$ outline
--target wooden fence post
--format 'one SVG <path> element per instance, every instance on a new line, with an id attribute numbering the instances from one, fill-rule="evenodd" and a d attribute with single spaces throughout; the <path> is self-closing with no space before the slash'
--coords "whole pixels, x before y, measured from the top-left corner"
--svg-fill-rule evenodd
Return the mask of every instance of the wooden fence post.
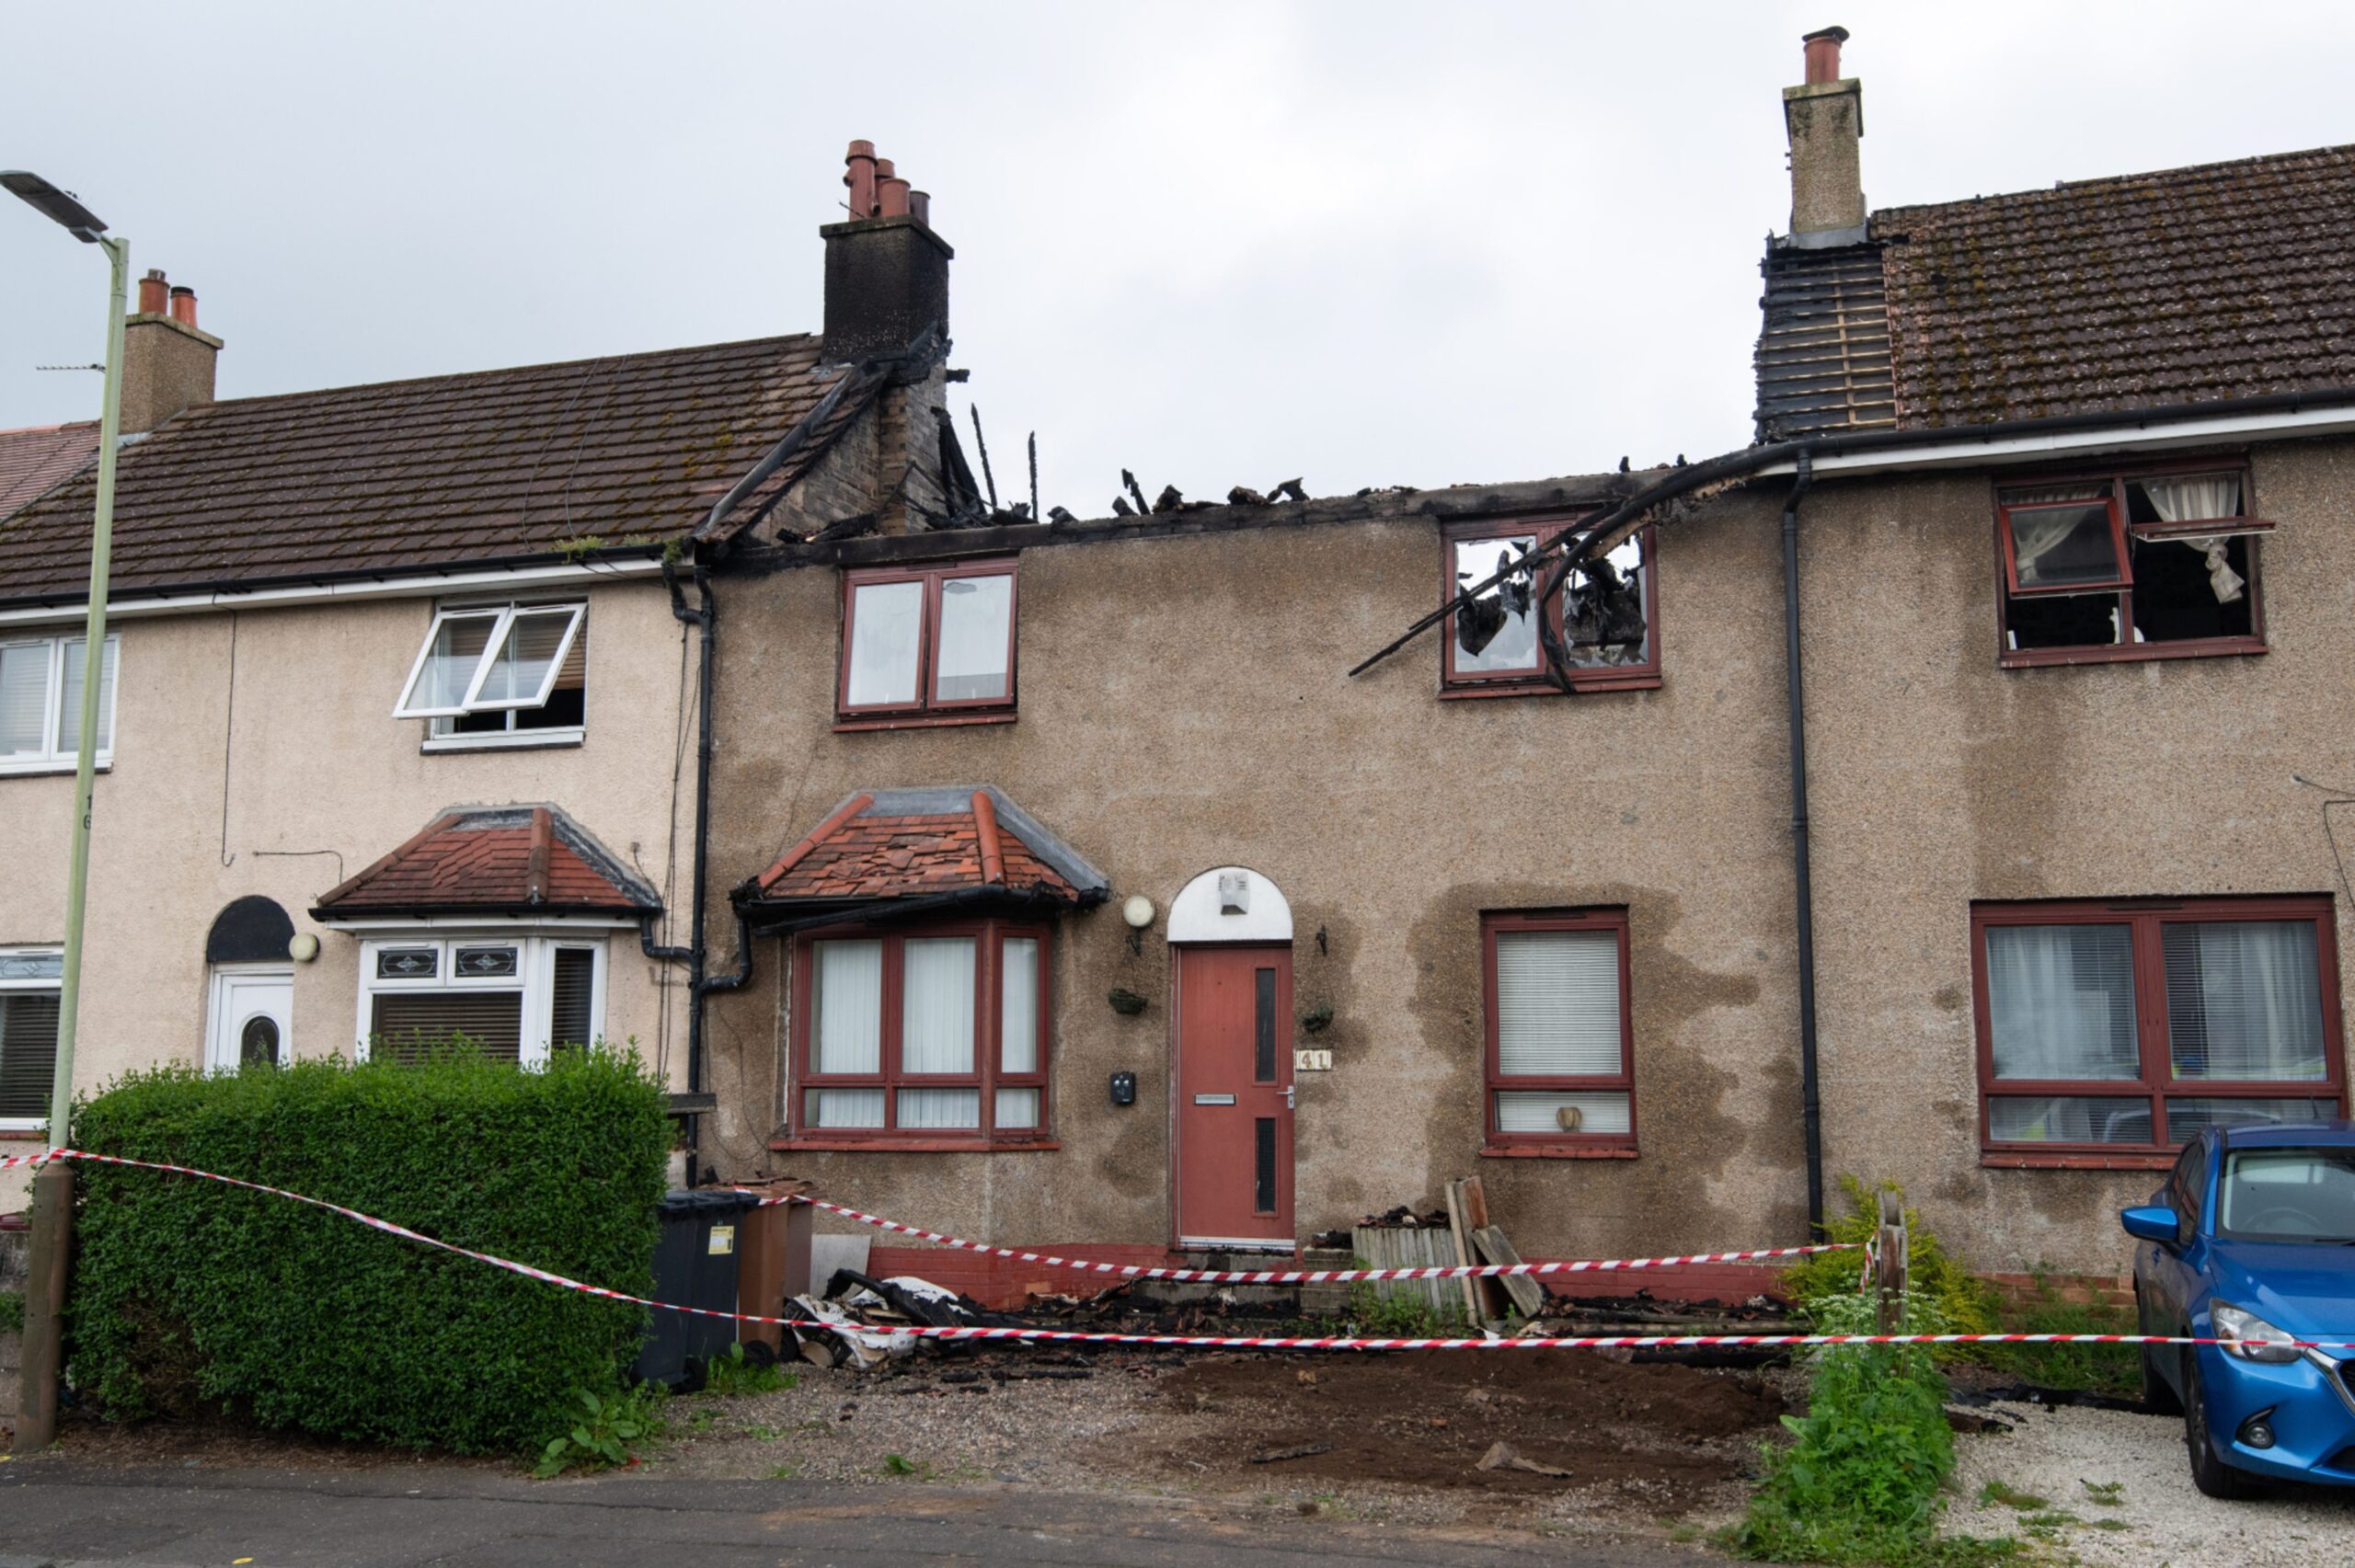
<path id="1" fill-rule="evenodd" d="M 1901 1200 L 1897 1194 L 1885 1190 L 1879 1194 L 1879 1224 L 1876 1237 L 1876 1270 L 1875 1284 L 1877 1333 L 1898 1333 L 1903 1318 L 1903 1296 L 1909 1285 L 1909 1239 Z"/>

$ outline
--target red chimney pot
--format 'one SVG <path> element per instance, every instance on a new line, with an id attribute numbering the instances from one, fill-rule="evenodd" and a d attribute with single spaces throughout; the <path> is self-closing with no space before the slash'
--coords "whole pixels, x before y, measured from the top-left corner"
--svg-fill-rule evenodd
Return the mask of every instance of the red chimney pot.
<path id="1" fill-rule="evenodd" d="M 169 290 L 169 313 L 172 319 L 179 324 L 192 328 L 197 326 L 197 299 L 193 288 L 175 284 Z"/>
<path id="2" fill-rule="evenodd" d="M 873 215 L 875 205 L 875 189 L 877 164 L 873 142 L 855 139 L 848 145 L 844 182 L 850 191 L 846 205 L 853 219 L 863 219 Z"/>
<path id="3" fill-rule="evenodd" d="M 139 282 L 137 312 L 143 315 L 163 315 L 167 310 L 167 286 L 166 273 L 161 269 L 150 269 Z"/>
<path id="4" fill-rule="evenodd" d="M 1809 86 L 1826 85 L 1841 80 L 1841 45 L 1851 36 L 1845 28 L 1834 26 L 1803 36 L 1805 71 L 1804 83 Z"/>
<path id="5" fill-rule="evenodd" d="M 887 174 L 878 181 L 879 215 L 888 217 L 907 216 L 910 211 L 911 182 L 905 178 Z M 879 166 L 887 169 L 890 166 L 887 160 Z"/>

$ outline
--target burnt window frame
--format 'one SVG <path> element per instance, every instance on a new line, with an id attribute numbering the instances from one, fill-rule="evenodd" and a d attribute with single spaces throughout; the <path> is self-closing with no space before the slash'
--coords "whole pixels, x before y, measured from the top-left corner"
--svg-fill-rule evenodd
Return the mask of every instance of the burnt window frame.
<path id="1" fill-rule="evenodd" d="M 1572 669 L 1568 676 L 1570 693 L 1656 689 L 1662 685 L 1659 566 L 1655 527 L 1648 523 L 1631 535 L 1641 553 L 1648 658 L 1643 663 Z M 1455 562 L 1458 544 L 1534 535 L 1540 549 L 1566 532 L 1576 532 L 1594 522 L 1603 513 L 1590 512 L 1452 522 L 1442 527 L 1441 602 L 1451 601 L 1466 585 L 1457 581 Z M 1443 700 L 1491 697 L 1564 694 L 1545 673 L 1542 638 L 1539 669 L 1530 671 L 1457 672 L 1454 615 L 1443 620 L 1439 694 Z M 1558 636 L 1562 627 L 1562 596 L 1557 595 L 1545 612 Z"/>
<path id="2" fill-rule="evenodd" d="M 2276 531 L 2258 510 L 2251 462 L 2246 453 L 2231 452 L 2168 462 L 2088 467 L 2081 464 L 2000 473 L 1990 486 L 1998 668 L 2013 669 L 2267 653 L 2261 550 L 2253 542 Z M 2233 532 L 2253 541 L 2246 550 L 2245 592 L 2249 605 L 2250 629 L 2248 635 L 2144 642 L 2130 640 L 2133 625 L 2132 544 L 2170 539 L 2183 525 L 2132 522 L 2124 487 L 2131 481 L 2229 472 L 2241 483 L 2241 527 Z M 2120 586 L 2071 594 L 2051 589 L 2018 592 L 2008 513 L 2020 506 L 2002 499 L 2006 488 L 2106 484 L 2113 533 L 2125 581 Z M 2078 644 L 2027 648 L 2011 647 L 2011 599 L 2046 600 L 2067 597 L 2110 598 L 2129 640 L 2113 644 Z"/>
<path id="3" fill-rule="evenodd" d="M 1037 1150 L 1060 1147 L 1052 1132 L 1052 928 L 1043 921 L 985 918 L 938 921 L 837 924 L 796 934 L 791 946 L 788 973 L 789 1073 L 784 1136 L 771 1141 L 772 1149 L 934 1152 Z M 975 941 L 975 1070 L 966 1073 L 909 1073 L 902 1066 L 903 944 L 907 940 L 969 937 Z M 813 1069 L 816 946 L 822 942 L 864 940 L 883 943 L 878 1071 L 871 1073 L 819 1073 Z M 1035 1065 L 1024 1072 L 1004 1069 L 1003 1026 L 1005 945 L 1009 939 L 1036 941 Z M 898 1127 L 898 1091 L 902 1089 L 975 1089 L 979 1095 L 978 1126 L 971 1129 Z M 886 1126 L 872 1128 L 811 1127 L 806 1106 L 810 1091 L 874 1089 L 882 1092 Z M 996 1126 L 996 1094 L 1000 1089 L 1034 1089 L 1039 1096 L 1035 1126 L 1001 1131 Z"/>
<path id="4" fill-rule="evenodd" d="M 1483 1030 L 1482 1116 L 1484 1157 L 1593 1158 L 1637 1158 L 1640 1126 L 1633 1055 L 1631 928 L 1627 908 L 1611 906 L 1551 910 L 1488 910 L 1480 915 Z M 1621 1070 L 1614 1075 L 1507 1074 L 1501 1072 L 1497 937 L 1508 932 L 1611 932 L 1617 944 Z M 1584 1132 L 1505 1133 L 1499 1127 L 1498 1094 L 1513 1091 L 1626 1093 L 1629 1123 L 1626 1132 Z"/>
<path id="5" fill-rule="evenodd" d="M 2291 1099 L 2331 1102 L 2338 1115 L 2346 1113 L 2346 1066 L 2333 899 L 2327 895 L 2257 895 L 2172 898 L 1978 901 L 1970 905 L 1969 924 L 1981 1164 L 2000 1167 L 2170 1170 L 2187 1146 L 2166 1140 L 2165 1106 L 2170 1100 Z M 2168 924 L 2285 922 L 2311 923 L 2315 933 L 2318 998 L 2326 1073 L 2320 1080 L 2176 1079 L 2172 1070 L 2163 928 Z M 1999 927 L 2115 924 L 2129 928 L 2139 1075 L 2133 1079 L 2078 1080 L 1997 1079 L 1994 1074 L 1986 932 Z M 2152 1141 L 2142 1143 L 1994 1139 L 1992 1101 L 2007 1098 L 2142 1098 L 2150 1101 Z"/>
<path id="6" fill-rule="evenodd" d="M 842 573 L 834 729 L 841 730 L 883 729 L 1013 722 L 1017 715 L 1020 604 L 1019 556 L 1003 555 L 917 565 L 847 568 Z M 1003 576 L 1009 580 L 1005 693 L 1003 697 L 942 700 L 935 697 L 945 583 L 951 579 Z M 913 702 L 851 705 L 849 692 L 857 593 L 861 588 L 913 582 L 923 589 L 916 658 L 916 692 Z"/>

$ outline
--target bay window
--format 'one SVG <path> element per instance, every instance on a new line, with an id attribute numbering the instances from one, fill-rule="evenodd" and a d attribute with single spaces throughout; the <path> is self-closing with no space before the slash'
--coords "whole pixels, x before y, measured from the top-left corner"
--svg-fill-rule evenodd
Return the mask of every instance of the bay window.
<path id="1" fill-rule="evenodd" d="M 546 1062 L 551 1050 L 593 1046 L 601 1039 L 604 1005 L 603 940 L 596 936 L 523 935 L 492 931 L 472 936 L 389 936 L 362 943 L 357 1050 L 362 1060 L 379 1055 L 408 1062 L 461 1035 L 491 1058 L 529 1066 Z"/>
<path id="2" fill-rule="evenodd" d="M 2164 1156 L 2207 1127 L 2325 1120 L 2338 1115 L 2343 1081 L 2330 906 L 2326 898 L 1975 905 L 1971 919 L 1985 1148 L 1993 1163 L 2039 1163 L 2028 1151 Z"/>
<path id="3" fill-rule="evenodd" d="M 1000 560 L 915 568 L 868 568 L 845 574 L 838 715 L 848 727 L 879 727 L 902 723 L 988 722 L 1012 718 L 1015 706 L 1016 579 L 1012 562 Z"/>
<path id="4" fill-rule="evenodd" d="M 794 1070 L 789 1117 L 797 1141 L 900 1148 L 992 1147 L 1039 1143 L 1047 1130 L 1046 933 L 1039 928 L 988 921 L 890 931 L 849 930 L 804 937 L 797 944 L 793 970 Z"/>
<path id="5" fill-rule="evenodd" d="M 1630 1012 L 1626 997 L 1628 921 L 1624 909 L 1552 913 L 1494 913 L 1482 920 L 1487 1020 L 1486 1087 L 1488 1153 L 1631 1155 L 1635 1150 Z"/>

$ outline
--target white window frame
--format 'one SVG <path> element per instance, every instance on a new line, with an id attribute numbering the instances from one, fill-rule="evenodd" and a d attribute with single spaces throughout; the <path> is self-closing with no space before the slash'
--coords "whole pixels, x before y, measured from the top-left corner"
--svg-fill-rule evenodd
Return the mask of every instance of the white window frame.
<path id="1" fill-rule="evenodd" d="M 55 976 L 15 977 L 0 974 L 0 992 L 62 993 L 63 947 L 56 945 L 31 945 L 14 947 L 0 947 L 0 960 L 56 959 L 61 972 Z M 29 1131 L 45 1127 L 49 1118 L 45 1114 L 35 1117 L 0 1116 L 0 1130 Z"/>
<path id="2" fill-rule="evenodd" d="M 367 1060 L 376 995 L 457 990 L 521 992 L 522 1029 L 519 1061 L 526 1069 L 546 1066 L 552 1049 L 555 955 L 559 948 L 586 950 L 595 955 L 591 983 L 590 1045 L 604 1038 L 607 983 L 612 962 L 606 937 L 576 932 L 555 934 L 541 929 L 486 925 L 463 932 L 420 927 L 412 933 L 388 932 L 362 940 L 355 1028 L 355 1060 Z M 457 948 L 504 944 L 519 949 L 516 975 L 468 978 L 451 972 Z M 437 956 L 434 975 L 421 979 L 379 979 L 376 956 L 385 949 L 433 948 Z"/>
<path id="3" fill-rule="evenodd" d="M 45 686 L 42 750 L 37 753 L 0 757 L 0 776 L 72 772 L 79 765 L 76 752 L 60 752 L 65 653 L 66 646 L 86 640 L 81 630 L 38 636 L 0 637 L 0 648 L 47 646 L 48 673 Z M 116 709 L 121 681 L 120 635 L 109 633 L 103 640 L 115 663 L 115 681 L 105 688 L 101 731 L 107 743 L 95 751 L 97 771 L 109 771 L 112 762 Z"/>
<path id="4" fill-rule="evenodd" d="M 548 603 L 460 604 L 442 607 L 436 610 L 391 715 L 396 719 L 426 719 L 455 717 L 475 714 L 535 709 L 546 706 L 585 618 L 586 601 Z M 569 611 L 569 618 L 537 692 L 529 699 L 485 700 L 481 690 L 520 617 L 550 614 Z M 458 705 L 420 705 L 413 701 L 442 628 L 449 622 L 497 617 Z"/>

